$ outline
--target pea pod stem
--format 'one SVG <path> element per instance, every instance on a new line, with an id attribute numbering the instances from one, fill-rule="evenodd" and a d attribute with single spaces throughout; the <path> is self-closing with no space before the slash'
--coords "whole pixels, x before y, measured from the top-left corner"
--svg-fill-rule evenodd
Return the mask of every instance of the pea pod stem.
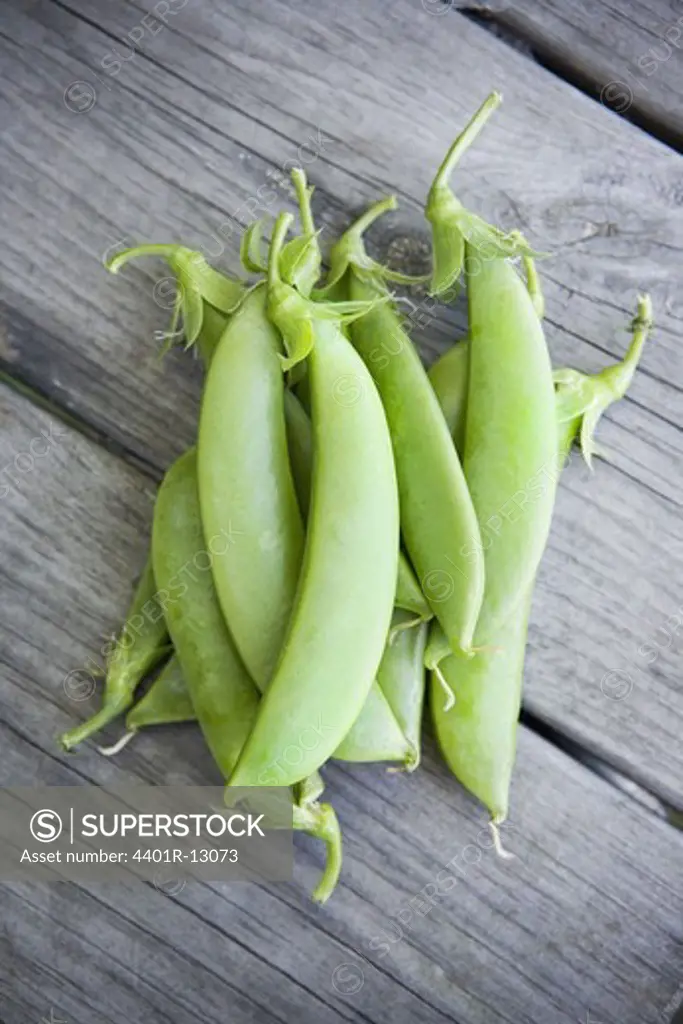
<path id="1" fill-rule="evenodd" d="M 313 187 L 308 187 L 305 173 L 302 168 L 292 168 L 291 175 L 297 197 L 301 222 L 303 230 L 305 236 L 316 237 L 316 231 L 313 219 L 310 201 L 313 193 Z"/>
<path id="2" fill-rule="evenodd" d="M 534 255 L 520 232 L 505 233 L 466 209 L 450 188 L 449 179 L 458 161 L 477 136 L 493 111 L 501 101 L 500 94 L 492 93 L 452 145 L 442 163 L 430 189 L 424 214 L 432 225 L 433 270 L 430 291 L 432 295 L 451 297 L 450 288 L 456 284 L 464 267 L 476 265 L 482 262 L 523 253 Z"/>
<path id="3" fill-rule="evenodd" d="M 314 901 L 323 904 L 327 901 L 337 885 L 341 871 L 342 859 L 341 829 L 334 809 L 328 804 L 299 805 L 295 804 L 293 810 L 293 820 L 294 828 L 305 832 L 319 839 L 326 845 L 326 859 L 323 874 L 312 895 Z"/>
<path id="4" fill-rule="evenodd" d="M 539 320 L 543 319 L 545 311 L 545 303 L 539 276 L 536 267 L 536 263 L 533 257 L 526 253 L 522 253 L 522 260 L 525 272 L 527 289 Z"/>
<path id="5" fill-rule="evenodd" d="M 263 217 L 252 222 L 243 233 L 240 245 L 240 261 L 245 270 L 251 273 L 265 273 L 267 269 L 267 262 L 262 258 L 261 249 L 263 232 L 265 221 Z"/>
<path id="6" fill-rule="evenodd" d="M 148 256 L 156 256 L 165 259 L 178 278 L 180 286 L 177 298 L 177 309 L 182 308 L 185 290 L 192 295 L 196 293 L 205 301 L 223 313 L 230 314 L 237 308 L 243 296 L 244 290 L 243 284 L 230 278 L 210 266 L 202 254 L 181 245 L 169 243 L 165 244 L 150 243 L 124 250 L 111 257 L 107 263 L 108 269 L 115 274 L 130 260 Z"/>
<path id="7" fill-rule="evenodd" d="M 435 176 L 432 187 L 435 192 L 448 187 L 450 178 L 456 166 L 464 154 L 471 146 L 477 138 L 493 112 L 502 104 L 502 95 L 494 91 L 487 97 L 465 128 L 457 137 L 446 154 Z"/>
<path id="8" fill-rule="evenodd" d="M 352 265 L 355 269 L 379 280 L 411 285 L 423 283 L 430 275 L 414 277 L 391 269 L 377 262 L 367 254 L 362 239 L 364 232 L 384 214 L 397 208 L 397 201 L 395 195 L 390 195 L 370 206 L 347 230 L 334 246 L 330 255 L 330 269 L 325 287 L 316 292 L 316 298 L 330 298 Z"/>
<path id="9" fill-rule="evenodd" d="M 555 372 L 554 379 L 557 389 L 558 412 L 561 422 L 570 424 L 576 417 L 581 416 L 579 435 L 581 450 L 587 465 L 592 468 L 592 456 L 598 452 L 593 437 L 598 423 L 606 408 L 613 402 L 623 397 L 630 386 L 653 322 L 651 298 L 645 294 L 638 297 L 636 314 L 632 322 L 632 339 L 623 360 L 607 367 L 597 375 L 587 377 L 577 371 L 569 369 Z"/>

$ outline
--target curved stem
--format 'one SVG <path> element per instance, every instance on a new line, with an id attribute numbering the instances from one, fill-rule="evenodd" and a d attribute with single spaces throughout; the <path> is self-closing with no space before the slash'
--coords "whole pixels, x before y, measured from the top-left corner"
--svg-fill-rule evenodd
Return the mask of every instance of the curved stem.
<path id="1" fill-rule="evenodd" d="M 310 200 L 313 193 L 313 189 L 307 187 L 307 180 L 305 172 L 302 168 L 293 168 L 291 172 L 292 183 L 293 182 L 297 197 L 302 225 L 305 235 L 311 235 L 315 234 L 315 227 L 312 215 Z"/>
<path id="2" fill-rule="evenodd" d="M 447 153 L 433 181 L 432 189 L 440 187 L 447 186 L 452 172 L 462 156 L 467 151 L 478 136 L 492 113 L 502 103 L 502 95 L 497 92 L 492 92 L 480 107 L 465 128 L 456 139 Z"/>
<path id="3" fill-rule="evenodd" d="M 145 256 L 158 256 L 171 260 L 182 251 L 191 252 L 183 246 L 175 243 L 150 243 L 122 250 L 110 258 L 105 265 L 112 273 L 118 273 L 119 268 L 132 259 Z"/>
<path id="4" fill-rule="evenodd" d="M 610 384 L 614 386 L 615 396 L 622 397 L 630 385 L 642 352 L 643 346 L 652 327 L 652 305 L 649 293 L 638 296 L 636 315 L 632 322 L 632 339 L 624 359 L 614 366 L 609 368 L 605 375 L 610 377 Z"/>
<path id="5" fill-rule="evenodd" d="M 325 804 L 320 807 L 321 815 L 319 825 L 313 834 L 324 842 L 326 847 L 326 859 L 325 868 L 322 876 L 312 895 L 313 900 L 323 905 L 332 894 L 338 882 L 342 865 L 342 839 L 340 826 L 336 814 L 331 805 Z"/>
<path id="6" fill-rule="evenodd" d="M 359 237 L 378 219 L 385 213 L 397 209 L 397 201 L 395 195 L 390 195 L 378 201 L 370 206 L 351 226 L 345 234 L 348 236 L 353 235 Z"/>
<path id="7" fill-rule="evenodd" d="M 338 881 L 342 864 L 342 842 L 341 831 L 337 817 L 331 805 L 314 803 L 300 804 L 293 805 L 293 826 L 295 830 L 302 831 L 314 838 L 322 840 L 326 848 L 326 861 L 322 877 L 313 893 L 313 900 L 323 904 L 331 895 Z"/>
<path id="8" fill-rule="evenodd" d="M 279 258 L 288 231 L 293 220 L 292 214 L 288 213 L 280 213 L 276 220 L 271 240 L 269 252 L 268 271 L 268 283 L 271 288 L 282 282 L 279 273 Z"/>

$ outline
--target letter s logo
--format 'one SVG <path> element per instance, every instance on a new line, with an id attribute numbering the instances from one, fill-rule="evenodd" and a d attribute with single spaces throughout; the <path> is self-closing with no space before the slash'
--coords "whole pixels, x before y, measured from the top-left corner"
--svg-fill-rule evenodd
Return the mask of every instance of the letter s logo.
<path id="1" fill-rule="evenodd" d="M 36 840 L 40 842 L 51 842 L 57 839 L 61 833 L 63 825 L 60 816 L 55 811 L 48 809 L 43 809 L 34 813 L 30 821 L 30 829 L 31 833 Z"/>

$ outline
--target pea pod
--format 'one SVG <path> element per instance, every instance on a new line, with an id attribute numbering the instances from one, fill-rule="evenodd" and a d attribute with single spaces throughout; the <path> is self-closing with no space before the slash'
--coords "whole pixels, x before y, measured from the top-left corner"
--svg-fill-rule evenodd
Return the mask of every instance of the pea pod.
<path id="1" fill-rule="evenodd" d="M 377 674 L 377 681 L 363 707 L 363 711 L 333 755 L 337 759 L 356 762 L 401 760 L 408 771 L 414 770 L 419 763 L 421 722 L 425 686 L 423 660 L 427 626 L 423 621 L 417 628 L 405 629 L 406 625 L 414 626 L 414 617 L 400 610 L 395 610 L 391 630 Z"/>
<path id="2" fill-rule="evenodd" d="M 342 303 L 337 311 L 306 300 L 279 279 L 278 258 L 290 218 L 281 214 L 276 223 L 269 260 L 269 313 L 282 332 L 291 359 L 307 351 L 312 405 L 314 465 L 305 554 L 295 605 L 274 676 L 264 697 L 255 723 L 230 782 L 234 785 L 293 784 L 315 770 L 331 756 L 358 717 L 379 666 L 390 621 L 397 576 L 398 504 L 391 445 L 382 405 L 368 372 L 340 329 L 341 317 L 361 311 Z M 350 377 L 357 379 L 360 391 L 351 405 L 339 401 L 339 381 Z"/>
<path id="3" fill-rule="evenodd" d="M 486 569 L 486 591 L 475 639 L 480 647 L 500 623 L 504 622 L 523 598 L 533 581 L 548 536 L 557 482 L 556 412 L 552 370 L 543 330 L 530 295 L 510 262 L 495 259 L 480 263 L 476 274 L 467 275 L 470 343 L 464 466 L 466 479 L 479 522 L 482 548 L 467 548 L 466 556 L 477 562 L 483 553 Z"/>
<path id="4" fill-rule="evenodd" d="M 179 659 L 175 655 L 169 661 L 145 695 L 129 712 L 126 718 L 126 730 L 131 734 L 146 726 L 160 724 L 172 724 L 193 721 L 197 719 Z"/>
<path id="5" fill-rule="evenodd" d="M 108 660 L 102 709 L 85 722 L 62 735 L 60 741 L 67 751 L 100 730 L 131 706 L 137 686 L 167 652 L 169 640 L 163 613 L 156 598 L 156 586 L 150 557 L 144 569 L 120 636 Z M 194 337 L 205 365 L 209 362 L 228 321 L 227 309 L 239 302 L 243 289 L 239 283 L 222 275 L 208 267 L 200 255 L 177 245 L 147 246 L 125 250 L 109 262 L 113 273 L 131 259 L 147 255 L 165 256 L 178 274 L 179 282 L 178 294 L 182 303 L 198 286 L 199 282 L 210 282 L 208 293 L 222 308 L 217 308 L 204 299 L 199 325 Z M 191 306 L 184 311 L 188 319 L 192 317 Z M 168 335 L 174 336 L 174 324 Z"/>
<path id="6" fill-rule="evenodd" d="M 183 676 L 186 680 L 193 707 L 208 746 L 224 778 L 230 777 L 257 714 L 259 693 L 244 667 L 223 619 L 208 565 L 186 578 L 187 565 L 196 563 L 196 555 L 212 551 L 211 537 L 204 539 L 198 497 L 195 451 L 191 450 L 175 462 L 165 477 L 158 494 L 155 508 L 152 549 L 155 577 L 164 595 L 165 615 Z M 336 885 L 340 862 L 340 833 L 330 806 L 294 806 L 294 824 L 327 842 L 328 857 L 325 874 L 313 896 L 323 903 Z"/>
<path id="7" fill-rule="evenodd" d="M 201 512 L 206 536 L 230 538 L 213 561 L 213 574 L 220 604 L 244 663 L 261 691 L 268 685 L 284 638 L 296 590 L 303 553 L 304 533 L 288 459 L 285 429 L 281 337 L 266 316 L 266 289 L 260 284 L 250 293 L 231 319 L 214 354 L 205 383 L 200 412 L 197 461 Z"/>
<path id="8" fill-rule="evenodd" d="M 408 740 L 398 723 L 384 694 L 381 684 L 377 682 L 370 690 L 359 715 L 332 755 L 337 760 L 360 763 L 394 761 L 400 761 L 411 771 L 417 762 L 417 752 Z M 385 657 L 390 656 L 395 652 L 389 646 L 385 651 Z M 376 675 L 381 681 L 382 671 L 382 663 Z"/>
<path id="9" fill-rule="evenodd" d="M 460 781 L 490 810 L 494 824 L 504 820 L 508 811 L 508 797 L 515 754 L 517 723 L 520 705 L 526 632 L 531 594 L 530 589 L 504 623 L 488 636 L 488 647 L 468 663 L 450 654 L 439 667 L 445 681 L 455 694 L 455 705 L 449 710 L 444 709 L 441 683 L 434 673 L 431 680 L 431 709 L 438 741 L 448 765 Z M 563 465 L 574 438 L 579 439 L 587 462 L 594 449 L 593 434 L 600 415 L 608 405 L 624 395 L 631 381 L 651 324 L 651 306 L 649 297 L 639 298 L 637 315 L 633 323 L 633 339 L 624 360 L 590 377 L 575 371 L 559 371 L 555 398 L 558 465 Z"/>
<path id="10" fill-rule="evenodd" d="M 257 712 L 259 695 L 240 658 L 220 612 L 211 580 L 210 564 L 214 538 L 203 534 L 196 485 L 196 454 L 191 450 L 176 461 L 166 475 L 159 490 L 155 506 L 152 541 L 154 575 L 164 599 L 166 621 L 183 674 L 187 681 L 194 708 L 208 746 L 223 776 L 229 777 L 240 753 L 245 735 Z M 205 556 L 209 564 L 188 573 L 187 566 L 196 565 L 199 554 Z M 231 680 L 229 702 L 225 698 L 227 677 Z"/>
<path id="11" fill-rule="evenodd" d="M 392 440 L 400 498 L 402 534 L 408 554 L 418 574 L 424 594 L 454 648 L 469 653 L 484 592 L 484 561 L 476 517 L 459 458 L 421 360 L 390 303 L 384 302 L 351 325 L 351 340 L 373 377 L 383 401 Z M 352 301 L 374 301 L 387 295 L 381 274 L 367 269 L 368 259 L 362 240 L 363 231 L 385 211 L 396 207 L 393 197 L 374 205 L 349 229 L 332 252 L 331 284 L 346 272 Z M 464 552 L 474 551 L 474 557 L 466 558 Z"/>
<path id="12" fill-rule="evenodd" d="M 468 361 L 469 357 L 468 339 L 463 339 L 452 346 L 428 371 L 428 376 L 444 416 L 449 432 L 453 438 L 458 453 L 462 456 L 465 446 L 466 396 L 469 365 Z"/>
<path id="13" fill-rule="evenodd" d="M 425 688 L 424 657 L 425 645 L 429 627 L 424 621 L 415 627 L 406 629 L 406 623 L 414 623 L 412 615 L 397 608 L 394 612 L 392 633 L 378 675 L 378 682 L 404 735 L 414 751 L 415 756 L 410 767 L 416 767 L 420 757 L 422 716 Z"/>
<path id="14" fill-rule="evenodd" d="M 102 708 L 87 720 L 61 735 L 60 741 L 65 750 L 70 750 L 104 727 L 130 707 L 136 688 L 145 675 L 153 669 L 168 649 L 168 633 L 163 614 L 156 598 L 156 589 L 151 561 L 147 562 L 137 586 L 122 630 L 108 658 Z"/>
<path id="15" fill-rule="evenodd" d="M 403 554 L 399 553 L 397 583 L 395 601 L 397 608 L 409 610 L 410 616 L 396 611 L 377 676 L 358 718 L 334 755 L 338 759 L 360 762 L 377 761 L 401 761 L 412 771 L 419 761 L 419 731 L 422 697 L 415 697 L 415 690 L 424 691 L 424 674 L 420 665 L 420 675 L 414 670 L 412 652 L 420 643 L 423 632 L 418 632 L 417 636 L 397 643 L 398 633 L 409 630 L 430 618 L 431 614 L 410 565 Z M 310 421 L 297 398 L 289 390 L 284 394 L 288 445 L 295 486 L 304 518 L 308 516 L 312 460 L 312 438 Z M 397 718 L 388 699 L 389 691 L 407 692 L 406 723 Z"/>
<path id="16" fill-rule="evenodd" d="M 292 474 L 302 516 L 306 519 L 310 498 L 311 472 L 313 460 L 311 424 L 302 404 L 293 392 L 286 390 L 285 395 L 285 418 L 287 438 Z M 403 552 L 399 551 L 395 606 L 400 609 L 414 613 L 412 619 L 400 618 L 399 625 L 403 628 L 409 627 L 419 621 L 428 621 L 432 616 L 432 612 L 423 594 L 412 567 Z"/>

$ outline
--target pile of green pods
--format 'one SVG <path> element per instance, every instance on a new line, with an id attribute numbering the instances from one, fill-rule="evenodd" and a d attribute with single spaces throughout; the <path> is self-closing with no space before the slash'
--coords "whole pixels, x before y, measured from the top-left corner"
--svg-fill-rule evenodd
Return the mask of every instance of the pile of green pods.
<path id="1" fill-rule="evenodd" d="M 500 100 L 494 92 L 447 153 L 429 192 L 425 212 L 433 233 L 430 294 L 448 302 L 465 287 L 469 313 L 469 331 L 427 372 L 411 340 L 393 290 L 417 282 L 370 259 L 362 240 L 367 227 L 397 204 L 392 197 L 377 202 L 335 242 L 325 276 L 304 171 L 291 174 L 300 206 L 301 233 L 288 239 L 291 214 L 277 216 L 267 254 L 262 243 L 263 223 L 255 221 L 244 233 L 240 255 L 248 276 L 238 281 L 209 266 L 201 255 L 179 245 L 145 245 L 119 253 L 108 264 L 112 272 L 140 255 L 164 257 L 178 280 L 177 298 L 168 338 L 196 347 L 206 368 L 196 444 L 170 467 L 156 496 L 150 553 L 120 635 L 109 654 L 101 710 L 60 738 L 67 751 L 124 713 L 127 733 L 107 753 L 116 753 L 141 727 L 196 720 L 227 786 L 291 786 L 294 827 L 325 842 L 326 867 L 313 897 L 322 903 L 333 891 L 341 869 L 341 831 L 333 808 L 320 800 L 324 787 L 319 771 L 327 761 L 385 762 L 412 772 L 419 764 L 425 688 L 439 746 L 453 774 L 487 809 L 499 853 L 498 825 L 506 818 L 519 715 L 528 617 L 535 578 L 550 528 L 558 478 L 575 439 L 590 464 L 598 418 L 630 385 L 652 319 L 649 297 L 639 297 L 631 344 L 622 362 L 590 377 L 570 368 L 553 372 L 542 325 L 543 302 L 532 251 L 519 231 L 503 233 L 463 207 L 450 188 L 451 172 Z"/>

